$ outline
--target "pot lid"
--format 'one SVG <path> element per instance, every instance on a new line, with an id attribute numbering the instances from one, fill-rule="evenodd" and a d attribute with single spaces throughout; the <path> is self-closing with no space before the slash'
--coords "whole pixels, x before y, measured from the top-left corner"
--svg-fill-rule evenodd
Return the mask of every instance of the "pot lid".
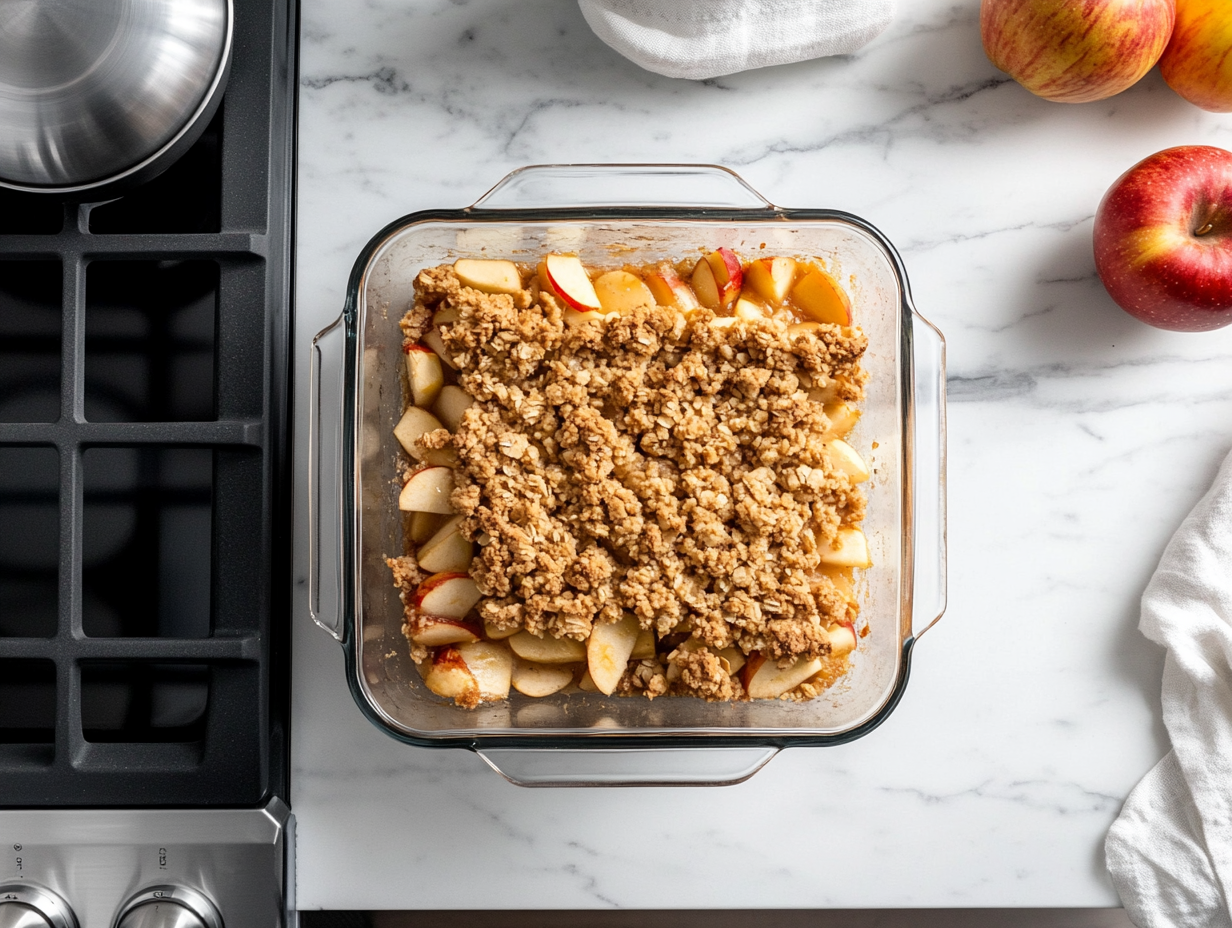
<path id="1" fill-rule="evenodd" d="M 231 0 L 5 0 L 0 5 L 0 184 L 31 189 L 73 190 L 108 182 L 141 168 L 183 134 L 220 85 L 230 59 Z"/>

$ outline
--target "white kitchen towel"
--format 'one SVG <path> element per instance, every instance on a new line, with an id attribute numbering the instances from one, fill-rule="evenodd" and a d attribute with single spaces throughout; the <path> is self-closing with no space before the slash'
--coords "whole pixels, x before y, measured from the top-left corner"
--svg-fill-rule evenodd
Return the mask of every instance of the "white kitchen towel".
<path id="1" fill-rule="evenodd" d="M 593 31 L 605 43 L 646 70 L 671 77 L 701 80 L 745 70 L 852 52 L 880 34 L 893 18 L 895 0 L 579 0 L 580 9 Z"/>
<path id="2" fill-rule="evenodd" d="M 1105 845 L 1108 870 L 1129 916 L 1141 928 L 1232 928 L 1229 905 L 1232 882 L 1232 454 L 1228 455 L 1212 487 L 1174 534 L 1143 596 L 1140 631 L 1167 649 L 1162 688 L 1163 717 L 1173 749 L 1133 790 L 1109 832 Z"/>

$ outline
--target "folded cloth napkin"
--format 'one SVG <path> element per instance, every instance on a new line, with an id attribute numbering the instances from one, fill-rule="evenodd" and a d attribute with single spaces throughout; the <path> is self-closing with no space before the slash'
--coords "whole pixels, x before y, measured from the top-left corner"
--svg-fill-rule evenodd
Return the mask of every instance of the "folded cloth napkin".
<path id="1" fill-rule="evenodd" d="M 1141 928 L 1232 928 L 1229 906 L 1232 889 L 1232 454 L 1228 455 L 1211 489 L 1177 530 L 1143 596 L 1140 629 L 1148 638 L 1167 648 L 1162 688 L 1163 718 L 1172 742 L 1172 751 L 1137 784 L 1109 832 L 1105 847 L 1108 870 L 1129 916 Z"/>
<path id="2" fill-rule="evenodd" d="M 598 38 L 646 70 L 667 76 L 700 80 L 751 69 L 852 52 L 878 35 L 892 20 L 895 0 L 579 0 L 581 11 Z"/>

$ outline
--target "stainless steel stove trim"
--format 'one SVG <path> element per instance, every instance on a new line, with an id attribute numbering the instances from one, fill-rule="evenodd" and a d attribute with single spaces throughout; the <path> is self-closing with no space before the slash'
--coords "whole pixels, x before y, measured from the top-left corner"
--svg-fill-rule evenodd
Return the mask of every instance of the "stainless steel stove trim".
<path id="1" fill-rule="evenodd" d="M 182 907 L 198 918 L 203 928 L 223 928 L 223 923 L 218 910 L 207 896 L 188 887 L 165 884 L 151 887 L 130 898 L 121 908 L 117 914 L 114 924 L 118 926 L 124 922 L 125 917 L 144 906 L 169 902 Z"/>
<path id="2" fill-rule="evenodd" d="M 15 903 L 30 907 L 43 917 L 51 928 L 78 928 L 77 920 L 72 910 L 59 895 L 36 884 L 11 882 L 0 885 L 0 904 Z"/>
<path id="3" fill-rule="evenodd" d="M 294 864 L 293 815 L 277 797 L 263 807 L 250 809 L 96 809 L 0 810 L 0 885 L 45 889 L 60 896 L 82 925 L 94 928 L 118 925 L 120 917 L 154 892 L 175 889 L 169 900 L 194 910 L 199 896 L 217 909 L 218 921 L 227 928 L 271 928 L 292 923 Z M 54 928 L 77 928 L 74 922 Z"/>

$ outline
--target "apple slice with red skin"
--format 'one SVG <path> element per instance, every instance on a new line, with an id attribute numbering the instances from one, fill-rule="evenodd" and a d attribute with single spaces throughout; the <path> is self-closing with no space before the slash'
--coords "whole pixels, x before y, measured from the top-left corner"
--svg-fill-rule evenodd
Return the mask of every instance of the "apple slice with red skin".
<path id="1" fill-rule="evenodd" d="M 459 529 L 463 516 L 455 516 L 442 526 L 434 536 L 422 544 L 416 553 L 416 559 L 421 569 L 431 573 L 454 572 L 468 572 L 473 556 L 473 543 L 464 537 Z"/>
<path id="2" fill-rule="evenodd" d="M 701 304 L 712 309 L 719 309 L 731 305 L 739 295 L 743 280 L 743 272 L 738 257 L 728 249 L 721 247 L 700 259 L 694 267 L 692 278 L 693 288 Z"/>
<path id="3" fill-rule="evenodd" d="M 474 398 L 458 385 L 448 385 L 443 387 L 433 407 L 433 411 L 444 425 L 452 432 L 457 431 L 464 413 L 474 402 Z"/>
<path id="4" fill-rule="evenodd" d="M 1206 331 L 1232 324 L 1232 153 L 1212 146 L 1180 146 L 1153 154 L 1122 174 L 1105 195 L 1096 212 L 1093 237 L 1096 269 L 1111 298 L 1126 312 L 1151 325 L 1175 331 Z"/>
<path id="5" fill-rule="evenodd" d="M 624 673 L 641 629 L 637 617 L 631 613 L 626 613 L 616 622 L 593 625 L 586 647 L 588 669 L 592 679 L 600 691 L 606 695 L 612 694 Z"/>
<path id="6" fill-rule="evenodd" d="M 412 604 L 419 612 L 460 619 L 466 616 L 477 603 L 482 595 L 474 581 L 469 575 L 459 572 L 436 573 L 424 580 L 415 591 L 412 598 Z"/>
<path id="7" fill-rule="evenodd" d="M 852 446 L 840 439 L 834 439 L 826 443 L 826 448 L 833 464 L 845 473 L 853 483 L 861 482 L 869 479 L 871 475 L 868 466 Z"/>
<path id="8" fill-rule="evenodd" d="M 443 646 L 435 652 L 429 662 L 424 674 L 425 683 L 432 692 L 445 698 L 453 699 L 464 705 L 472 704 L 478 701 L 480 693 L 478 684 L 473 674 L 457 648 L 453 646 Z"/>
<path id="9" fill-rule="evenodd" d="M 454 512 L 450 499 L 455 486 L 453 468 L 444 466 L 428 466 L 414 472 L 404 486 L 399 496 L 399 509 L 405 511 L 451 514 Z"/>
<path id="10" fill-rule="evenodd" d="M 394 435 L 407 453 L 413 458 L 428 464 L 447 465 L 457 464 L 456 452 L 452 448 L 432 449 L 425 449 L 418 444 L 419 439 L 428 433 L 444 427 L 440 421 L 429 412 L 416 406 L 411 406 L 406 410 L 394 429 Z"/>
<path id="11" fill-rule="evenodd" d="M 456 645 L 457 651 L 476 681 L 480 699 L 490 701 L 505 699 L 509 694 L 513 665 L 513 657 L 508 648 L 503 642 L 493 642 L 479 640 Z"/>
<path id="12" fill-rule="evenodd" d="M 513 262 L 506 260 L 480 259 L 459 259 L 452 265 L 460 282 L 465 286 L 491 294 L 512 294 L 520 292 L 522 288 L 520 273 Z"/>
<path id="13" fill-rule="evenodd" d="M 444 383 L 442 365 L 439 356 L 430 348 L 418 342 L 404 347 L 406 355 L 408 377 L 414 405 L 418 407 L 430 407 L 436 400 L 440 393 Z"/>
<path id="14" fill-rule="evenodd" d="M 688 284 L 684 282 L 670 265 L 663 265 L 645 276 L 645 283 L 658 305 L 676 308 L 687 314 L 697 309 L 700 305 L 696 295 Z"/>
<path id="15" fill-rule="evenodd" d="M 512 676 L 512 684 L 514 689 L 527 696 L 541 698 L 558 692 L 573 682 L 574 668 L 558 664 L 544 664 L 526 661 L 519 658 L 514 661 Z"/>
<path id="16" fill-rule="evenodd" d="M 581 642 L 567 638 L 556 638 L 549 636 L 539 637 L 523 629 L 508 639 L 510 646 L 515 654 L 523 659 L 539 663 L 561 664 L 566 663 L 576 663 L 586 659 L 586 646 Z"/>
<path id="17" fill-rule="evenodd" d="M 565 255 L 551 254 L 546 257 L 543 263 L 552 288 L 559 297 L 572 308 L 581 312 L 598 311 L 601 307 L 595 288 L 580 259 L 574 255 Z"/>
<path id="18" fill-rule="evenodd" d="M 848 326 L 852 323 L 851 303 L 847 295 L 831 275 L 814 266 L 810 266 L 791 290 L 790 295 L 792 302 L 812 321 L 821 323 Z"/>
<path id="19" fill-rule="evenodd" d="M 822 668 L 821 658 L 799 658 L 786 668 L 779 668 L 776 662 L 767 660 L 758 652 L 749 655 L 743 670 L 742 679 L 746 692 L 750 699 L 777 699 L 819 672 Z"/>
<path id="20" fill-rule="evenodd" d="M 480 629 L 476 624 L 452 617 L 419 613 L 409 624 L 410 637 L 415 643 L 432 647 L 477 641 L 481 638 Z"/>
<path id="21" fill-rule="evenodd" d="M 758 258 L 751 262 L 745 274 L 746 285 L 771 306 L 780 306 L 787 297 L 795 278 L 797 264 L 793 259 L 784 257 Z"/>
<path id="22" fill-rule="evenodd" d="M 820 563 L 841 567 L 866 568 L 872 566 L 866 537 L 861 530 L 854 528 L 840 528 L 831 549 L 821 552 Z"/>

